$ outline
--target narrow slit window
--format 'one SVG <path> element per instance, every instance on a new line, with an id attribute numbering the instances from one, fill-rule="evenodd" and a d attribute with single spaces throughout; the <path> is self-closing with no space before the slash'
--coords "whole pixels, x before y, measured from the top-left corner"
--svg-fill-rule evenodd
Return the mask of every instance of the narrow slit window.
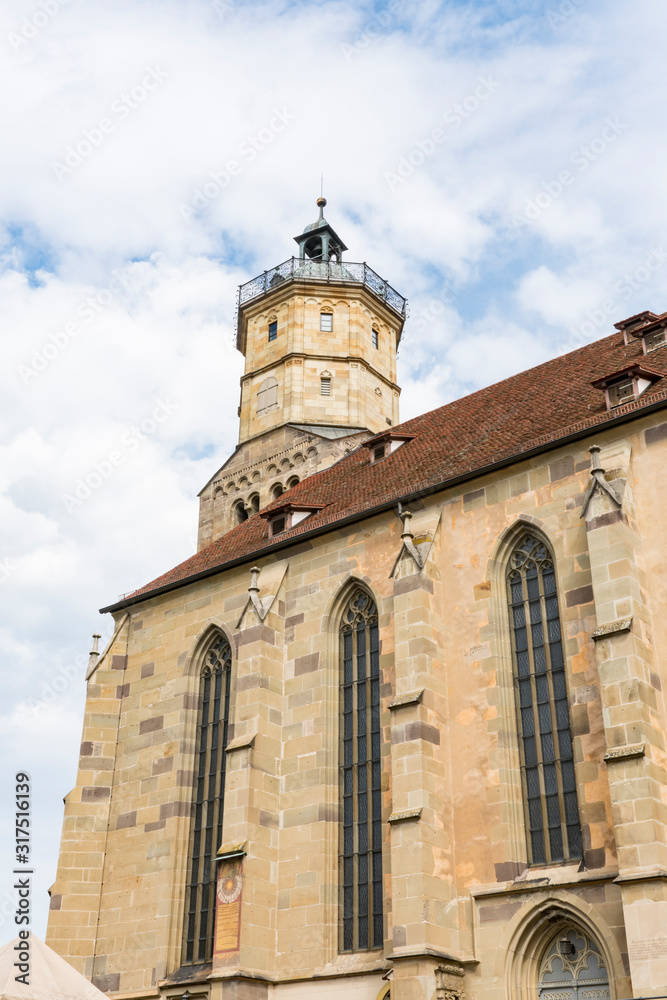
<path id="1" fill-rule="evenodd" d="M 563 647 L 554 562 L 545 544 L 535 536 L 526 533 L 510 557 L 507 580 L 513 652 L 514 676 L 525 819 L 530 863 L 536 865 L 582 858 L 582 847 Z"/>
<path id="2" fill-rule="evenodd" d="M 372 344 L 374 348 L 379 349 L 379 334 L 377 330 L 373 328 L 372 333 Z"/>
<path id="3" fill-rule="evenodd" d="M 277 339 L 277 321 L 271 321 L 268 326 L 268 340 L 273 341 Z"/>
<path id="4" fill-rule="evenodd" d="M 320 315 L 320 330 L 323 332 L 332 332 L 333 326 L 333 313 L 323 312 Z"/>
<path id="5" fill-rule="evenodd" d="M 340 946 L 341 952 L 364 951 L 383 947 L 382 829 L 379 639 L 377 609 L 373 599 L 360 588 L 351 597 L 340 623 L 340 783 L 341 817 L 339 856 Z"/>
<path id="6" fill-rule="evenodd" d="M 230 709 L 231 650 L 226 638 L 219 633 L 212 641 L 205 655 L 201 672 L 196 740 L 195 785 L 189 844 L 189 871 L 185 902 L 185 921 L 182 958 L 182 965 L 194 965 L 212 960 L 216 885 L 216 854 L 222 842 L 226 758 L 225 750 L 228 740 Z"/>
<path id="7" fill-rule="evenodd" d="M 320 392 L 322 396 L 331 396 L 331 377 L 321 377 L 320 382 Z"/>

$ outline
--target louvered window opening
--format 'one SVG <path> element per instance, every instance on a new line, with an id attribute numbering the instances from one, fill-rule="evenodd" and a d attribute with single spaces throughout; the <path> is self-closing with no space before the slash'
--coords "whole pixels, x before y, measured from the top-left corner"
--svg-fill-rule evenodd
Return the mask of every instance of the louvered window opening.
<path id="1" fill-rule="evenodd" d="M 225 776 L 225 747 L 228 740 L 231 666 L 231 649 L 224 636 L 218 636 L 207 651 L 201 676 L 200 699 L 196 738 L 197 753 L 195 795 L 190 837 L 190 851 L 189 880 L 186 894 L 185 909 L 186 914 L 182 964 L 189 965 L 210 962 L 212 958 L 216 888 L 216 854 L 221 844 L 224 802 Z"/>
<path id="2" fill-rule="evenodd" d="M 514 679 L 519 727 L 522 781 L 530 863 L 539 864 L 582 858 L 582 847 L 566 681 L 554 563 L 550 552 L 540 539 L 526 534 L 511 556 L 507 579 L 513 639 Z"/>
<path id="3" fill-rule="evenodd" d="M 344 952 L 369 950 L 383 946 L 382 827 L 379 644 L 377 609 L 370 596 L 360 589 L 352 597 L 342 617 L 340 631 L 341 680 L 340 693 L 341 724 L 340 775 L 342 818 L 339 864 L 340 908 L 340 949 Z"/>

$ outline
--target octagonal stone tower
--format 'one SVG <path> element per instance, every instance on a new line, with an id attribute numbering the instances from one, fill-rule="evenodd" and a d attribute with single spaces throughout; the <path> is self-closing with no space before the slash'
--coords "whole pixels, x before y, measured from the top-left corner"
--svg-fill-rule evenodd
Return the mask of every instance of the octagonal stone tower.
<path id="1" fill-rule="evenodd" d="M 406 300 L 365 263 L 342 261 L 346 246 L 324 217 L 325 198 L 319 198 L 319 218 L 295 238 L 300 253 L 239 287 L 237 306 L 237 347 L 247 360 L 241 383 L 239 445 L 234 453 L 200 492 L 199 548 L 218 538 L 235 524 L 254 515 L 276 497 L 302 479 L 330 465 L 370 436 L 399 422 L 399 388 L 396 382 L 396 354 L 406 315 Z"/>

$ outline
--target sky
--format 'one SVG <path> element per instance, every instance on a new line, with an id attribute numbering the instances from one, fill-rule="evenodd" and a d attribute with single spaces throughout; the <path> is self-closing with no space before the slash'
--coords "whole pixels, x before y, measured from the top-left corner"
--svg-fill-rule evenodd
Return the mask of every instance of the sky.
<path id="1" fill-rule="evenodd" d="M 15 773 L 28 772 L 32 788 L 33 931 L 44 937 L 49 887 L 55 878 L 64 796 L 75 784 L 85 690 L 84 673 L 93 632 L 111 635 L 111 619 L 97 611 L 195 552 L 198 492 L 231 452 L 236 439 L 241 362 L 232 334 L 236 286 L 296 253 L 293 237 L 315 218 L 322 173 L 329 221 L 349 247 L 348 260 L 366 261 L 410 301 L 410 311 L 398 360 L 403 420 L 613 332 L 613 323 L 643 310 L 667 311 L 667 207 L 663 192 L 666 5 L 654 0 L 390 0 L 386 3 L 259 0 L 0 0 L 0 144 L 0 334 L 2 341 L 0 428 L 0 944 L 15 937 L 13 871 Z"/>

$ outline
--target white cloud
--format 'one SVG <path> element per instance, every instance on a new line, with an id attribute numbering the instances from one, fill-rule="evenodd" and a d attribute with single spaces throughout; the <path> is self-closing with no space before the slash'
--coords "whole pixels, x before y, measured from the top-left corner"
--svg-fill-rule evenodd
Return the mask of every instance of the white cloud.
<path id="1" fill-rule="evenodd" d="M 0 746 L 7 774 L 28 762 L 37 776 L 43 844 L 41 886 L 53 880 L 62 798 L 73 781 L 83 687 L 75 681 L 48 710 L 49 739 L 58 752 L 46 753 L 45 721 L 18 711 L 27 684 L 39 690 L 88 648 L 90 633 L 100 628 L 96 609 L 183 559 L 195 549 L 197 491 L 234 447 L 241 360 L 231 346 L 236 284 L 293 254 L 292 236 L 313 218 L 323 169 L 328 217 L 347 244 L 351 260 L 366 260 L 413 303 L 399 366 L 405 417 L 549 357 L 611 295 L 621 315 L 603 313 L 599 336 L 617 319 L 644 308 L 665 309 L 667 268 L 659 268 L 626 295 L 613 290 L 661 242 L 667 220 L 659 167 L 665 156 L 659 67 L 667 11 L 649 0 L 635 2 L 630 18 L 622 0 L 590 1 L 557 28 L 529 0 L 497 3 L 400 3 L 388 23 L 369 4 L 305 2 L 212 3 L 207 0 L 121 0 L 109 7 L 72 0 L 29 40 L 15 42 L 38 5 L 21 0 L 0 5 L 0 86 L 10 96 L 0 112 L 4 151 L 0 175 L 0 322 L 6 359 L 0 374 L 3 408 L 0 418 L 0 630 L 7 715 Z M 567 169 L 574 178 L 536 217 L 514 231 L 510 221 Z M 123 460 L 69 513 L 63 499 L 119 449 Z M 608 118 L 628 124 L 583 170 L 572 159 L 600 136 Z M 152 414 L 160 399 L 177 405 L 134 449 L 127 436 Z M 392 190 L 385 178 L 404 158 L 413 169 Z M 485 99 L 474 98 L 481 78 L 496 82 Z M 53 171 L 74 146 L 71 173 Z M 39 930 L 44 926 L 44 900 L 36 900 Z M 435 128 L 447 136 L 428 152 Z M 200 205 L 191 219 L 180 207 Z"/>

